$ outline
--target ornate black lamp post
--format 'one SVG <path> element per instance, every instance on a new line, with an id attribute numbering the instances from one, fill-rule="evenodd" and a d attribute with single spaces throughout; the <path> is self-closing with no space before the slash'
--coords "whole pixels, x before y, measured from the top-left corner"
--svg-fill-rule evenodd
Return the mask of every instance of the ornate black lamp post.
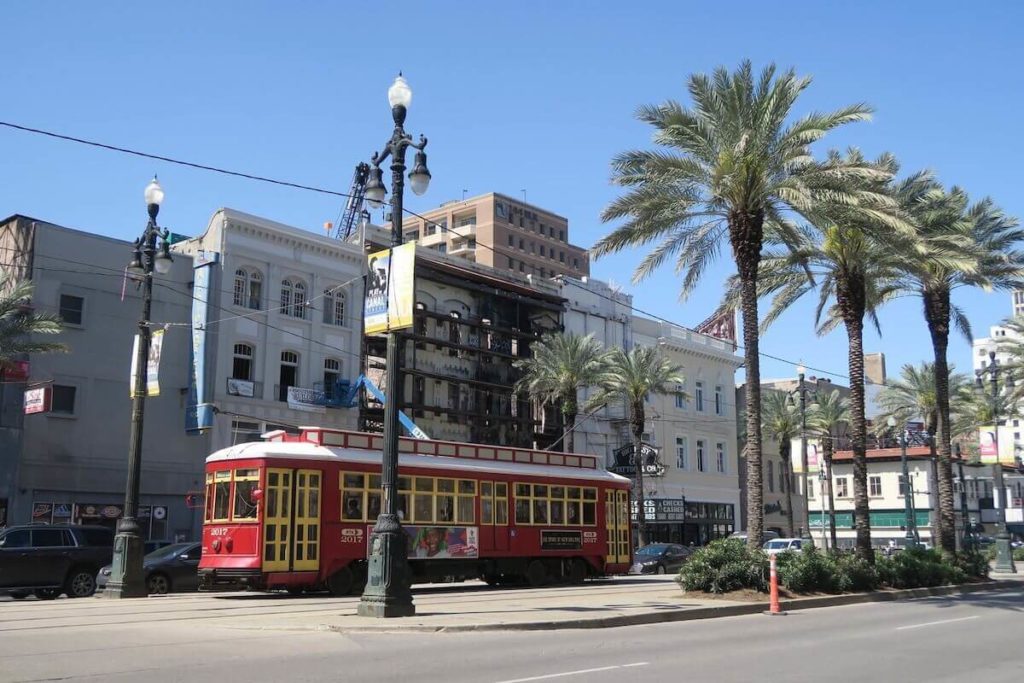
<path id="1" fill-rule="evenodd" d="M 129 274 L 142 284 L 143 309 L 138 325 L 138 341 L 134 363 L 135 373 L 132 391 L 132 406 L 128 474 L 123 515 L 117 524 L 111 575 L 103 596 L 110 598 L 145 597 L 147 593 L 143 568 L 144 542 L 137 520 L 140 483 L 144 411 L 147 388 L 147 376 L 146 369 L 151 338 L 150 323 L 153 273 L 164 274 L 170 270 L 172 260 L 169 252 L 168 231 L 159 229 L 156 220 L 164 194 L 155 176 L 144 191 L 149 217 L 145 232 L 135 242 L 132 262 L 128 267 Z M 157 245 L 158 238 L 160 242 L 159 253 Z"/>
<path id="2" fill-rule="evenodd" d="M 900 437 L 901 453 L 901 460 L 903 492 L 905 511 L 905 546 L 912 549 L 917 546 L 916 521 L 913 509 L 913 488 L 909 475 L 907 455 L 907 429 L 905 424 Z M 891 429 L 895 429 L 897 422 L 891 415 L 886 422 Z"/>
<path id="3" fill-rule="evenodd" d="M 386 356 L 387 382 L 387 400 L 384 407 L 384 442 L 382 468 L 382 507 L 372 534 L 367 583 L 357 610 L 358 615 L 376 617 L 398 617 L 415 615 L 415 610 L 409 585 L 406 536 L 402 530 L 397 508 L 397 475 L 400 428 L 398 410 L 403 384 L 401 366 L 404 343 L 398 331 L 393 330 L 388 333 Z M 391 243 L 393 248 L 403 244 L 403 205 L 405 156 L 409 147 L 416 149 L 414 169 L 409 173 L 410 187 L 418 196 L 426 192 L 430 179 L 424 149 L 428 141 L 421 134 L 419 143 L 414 143 L 403 127 L 413 93 L 400 73 L 387 92 L 395 126 L 391 137 L 381 152 L 374 153 L 365 192 L 366 199 L 373 208 L 381 207 L 386 194 L 380 164 L 390 156 L 392 160 Z"/>
<path id="4" fill-rule="evenodd" d="M 813 545 L 813 538 L 810 533 L 809 512 L 809 491 L 807 441 L 807 424 L 806 420 L 807 410 L 806 399 L 808 390 L 805 386 L 805 368 L 800 364 L 797 368 L 798 374 L 798 386 L 796 390 L 799 394 L 799 404 L 801 423 L 801 456 L 803 503 L 803 508 L 801 524 L 802 528 L 801 535 L 803 545 L 808 547 Z"/>
<path id="5" fill-rule="evenodd" d="M 996 560 L 994 571 L 998 573 L 1017 573 L 1010 545 L 1010 540 L 1005 521 L 1006 494 L 1001 463 L 999 459 L 999 434 L 1000 390 L 998 380 L 1000 369 L 994 351 L 989 351 L 989 366 L 976 372 L 978 389 L 983 392 L 984 388 L 983 377 L 987 372 L 989 376 L 993 424 L 993 433 L 995 453 L 995 462 L 993 466 L 994 484 L 996 494 L 995 501 L 997 531 L 996 536 Z M 1008 376 L 1005 382 L 1007 387 L 1012 387 L 1012 378 Z"/>

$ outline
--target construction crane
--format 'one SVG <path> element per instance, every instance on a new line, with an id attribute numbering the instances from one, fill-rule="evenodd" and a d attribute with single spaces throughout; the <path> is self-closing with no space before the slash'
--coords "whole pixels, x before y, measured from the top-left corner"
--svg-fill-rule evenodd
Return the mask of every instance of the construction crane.
<path id="1" fill-rule="evenodd" d="M 364 388 L 383 405 L 386 401 L 386 396 L 372 380 L 362 373 L 352 385 L 348 387 L 347 393 L 342 399 L 342 404 L 346 407 L 355 407 L 359 390 Z M 399 410 L 398 418 L 403 427 L 407 430 L 410 436 L 417 439 L 430 440 L 430 437 L 409 418 L 403 411 Z"/>
<path id="2" fill-rule="evenodd" d="M 337 226 L 335 238 L 346 241 L 350 238 L 362 212 L 364 200 L 366 183 L 369 171 L 369 165 L 365 163 L 359 163 L 355 169 L 349 194 L 342 217 Z"/>

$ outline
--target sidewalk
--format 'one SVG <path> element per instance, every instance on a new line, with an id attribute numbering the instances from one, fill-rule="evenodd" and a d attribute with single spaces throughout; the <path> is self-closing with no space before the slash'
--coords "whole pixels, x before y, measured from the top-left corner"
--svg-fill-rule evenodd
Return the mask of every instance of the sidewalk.
<path id="1" fill-rule="evenodd" d="M 330 614 L 319 613 L 236 618 L 224 625 L 230 628 L 309 631 L 333 631 L 342 633 L 391 632 L 450 632 L 516 630 L 590 629 L 757 614 L 768 609 L 768 597 L 755 601 L 736 601 L 685 595 L 673 581 L 652 577 L 645 580 L 594 583 L 571 587 L 493 591 L 464 591 L 457 595 L 445 595 L 445 590 L 414 595 L 417 613 L 414 617 L 380 620 L 356 616 L 356 604 L 347 605 Z M 1020 579 L 959 586 L 802 598 L 782 601 L 782 608 L 787 611 L 820 607 L 1020 588 Z"/>

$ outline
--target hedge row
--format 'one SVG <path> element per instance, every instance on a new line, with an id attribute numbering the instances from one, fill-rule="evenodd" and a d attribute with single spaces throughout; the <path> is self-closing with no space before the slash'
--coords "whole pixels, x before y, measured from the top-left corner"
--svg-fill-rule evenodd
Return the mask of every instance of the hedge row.
<path id="1" fill-rule="evenodd" d="M 803 551 L 782 553 L 776 558 L 780 584 L 793 593 L 837 593 L 870 591 L 881 587 L 902 588 L 926 587 L 965 582 L 971 578 L 985 578 L 988 573 L 988 561 L 982 553 L 962 553 L 949 558 L 934 550 L 915 549 L 902 551 L 890 558 L 879 556 L 873 565 L 849 552 L 822 553 L 813 547 Z M 768 591 L 769 561 L 767 555 L 759 550 L 750 550 L 742 540 L 726 539 L 713 542 L 695 552 L 681 570 L 677 579 L 685 591 L 722 593 L 745 588 L 764 592 Z"/>

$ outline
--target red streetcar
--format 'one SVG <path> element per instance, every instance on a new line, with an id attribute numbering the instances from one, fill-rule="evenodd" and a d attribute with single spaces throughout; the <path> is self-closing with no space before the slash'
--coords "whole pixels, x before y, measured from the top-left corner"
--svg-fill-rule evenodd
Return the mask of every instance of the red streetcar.
<path id="1" fill-rule="evenodd" d="M 408 540 L 409 563 L 414 583 L 478 577 L 491 584 L 521 582 L 536 586 L 557 582 L 579 583 L 588 577 L 626 573 L 631 563 L 629 506 L 630 480 L 606 471 L 594 456 L 451 442 L 402 438 L 400 442 L 398 508 Z M 365 584 L 370 535 L 381 506 L 380 478 L 383 438 L 379 435 L 309 427 L 296 436 L 277 431 L 264 435 L 265 441 L 232 446 L 208 456 L 206 467 L 206 499 L 200 579 L 204 588 L 237 584 L 256 589 L 327 590 L 336 595 L 359 593 Z"/>

